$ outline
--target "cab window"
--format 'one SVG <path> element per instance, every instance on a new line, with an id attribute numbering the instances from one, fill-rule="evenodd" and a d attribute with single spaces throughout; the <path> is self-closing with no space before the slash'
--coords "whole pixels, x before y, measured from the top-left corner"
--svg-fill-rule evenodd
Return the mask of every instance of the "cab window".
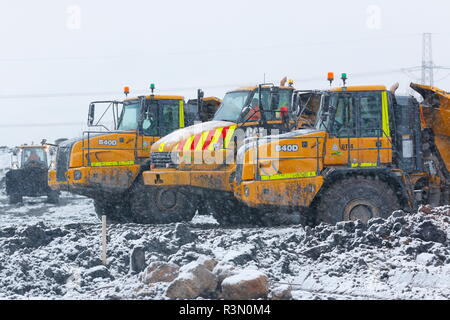
<path id="1" fill-rule="evenodd" d="M 179 101 L 163 101 L 160 105 L 160 136 L 163 137 L 179 128 Z"/>
<path id="2" fill-rule="evenodd" d="M 373 93 L 367 93 L 361 94 L 360 99 L 360 114 L 361 122 L 360 120 L 361 132 L 361 137 L 376 137 L 381 136 L 381 96 L 379 92 Z"/>
<path id="3" fill-rule="evenodd" d="M 335 101 L 335 114 L 333 123 L 331 129 L 331 133 L 336 136 L 341 138 L 348 137 L 356 137 L 356 116 L 355 99 L 352 95 L 339 94 L 335 99 L 331 99 Z"/>

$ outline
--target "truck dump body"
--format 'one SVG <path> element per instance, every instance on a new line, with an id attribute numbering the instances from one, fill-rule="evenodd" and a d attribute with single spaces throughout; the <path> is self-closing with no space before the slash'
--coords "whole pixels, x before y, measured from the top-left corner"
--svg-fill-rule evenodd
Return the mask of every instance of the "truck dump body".
<path id="1" fill-rule="evenodd" d="M 420 113 L 421 111 L 421 121 L 422 129 L 426 129 L 428 128 L 432 130 L 434 134 L 434 140 L 436 148 L 437 148 L 448 173 L 450 168 L 450 93 L 434 87 L 416 84 L 411 84 L 411 87 L 420 94 L 424 100 L 421 104 Z"/>

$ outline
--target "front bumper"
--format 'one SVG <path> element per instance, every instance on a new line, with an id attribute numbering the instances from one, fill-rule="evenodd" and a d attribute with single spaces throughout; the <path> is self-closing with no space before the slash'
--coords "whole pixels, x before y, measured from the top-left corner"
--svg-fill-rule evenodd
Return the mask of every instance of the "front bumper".
<path id="1" fill-rule="evenodd" d="M 129 189 L 136 178 L 140 171 L 140 165 L 132 165 L 130 166 L 116 166 L 94 167 L 81 167 L 68 169 L 65 175 L 67 181 L 58 181 L 57 179 L 55 170 L 50 170 L 48 176 L 48 183 L 51 189 L 61 191 L 66 191 L 90 197 L 107 192 L 123 192 Z"/>
<path id="2" fill-rule="evenodd" d="M 297 179 L 291 179 L 264 181 L 244 181 L 238 185 L 234 185 L 234 193 L 235 197 L 252 207 L 270 206 L 297 207 L 309 207 L 322 186 L 323 184 L 323 176 L 317 176 L 317 177 Z"/>
<path id="3" fill-rule="evenodd" d="M 151 186 L 187 186 L 226 191 L 232 191 L 230 180 L 231 171 L 184 171 L 173 169 L 160 170 L 156 169 L 149 171 L 144 171 L 142 175 L 143 175 L 144 184 Z"/>

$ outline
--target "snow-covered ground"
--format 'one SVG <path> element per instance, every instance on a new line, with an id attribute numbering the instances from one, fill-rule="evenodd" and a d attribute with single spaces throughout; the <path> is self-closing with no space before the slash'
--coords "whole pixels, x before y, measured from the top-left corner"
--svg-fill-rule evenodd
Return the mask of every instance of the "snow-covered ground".
<path id="1" fill-rule="evenodd" d="M 203 256 L 247 270 L 257 270 L 268 276 L 271 290 L 285 284 L 291 287 L 293 299 L 450 299 L 450 206 L 435 208 L 426 207 L 415 213 L 396 212 L 388 219 L 372 219 L 367 227 L 357 222 L 340 223 L 335 226 L 320 225 L 315 228 L 293 226 L 270 228 L 220 228 L 212 217 L 196 216 L 189 224 L 141 225 L 134 224 L 110 225 L 108 229 L 108 268 L 101 268 L 100 252 L 101 228 L 94 211 L 92 200 L 63 193 L 61 205 L 45 204 L 45 198 L 25 198 L 24 205 L 9 205 L 3 189 L 0 194 L 0 299 L 167 299 L 165 292 L 170 283 L 160 282 L 149 285 L 142 283 L 139 273 L 130 273 L 130 257 L 134 248 L 141 247 L 145 252 L 145 266 L 157 261 L 168 262 L 183 266 Z"/>

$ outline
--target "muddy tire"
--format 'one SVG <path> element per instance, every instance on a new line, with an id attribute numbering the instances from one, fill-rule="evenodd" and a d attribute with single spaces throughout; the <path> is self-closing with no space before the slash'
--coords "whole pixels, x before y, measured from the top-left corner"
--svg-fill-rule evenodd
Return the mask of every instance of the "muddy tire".
<path id="1" fill-rule="evenodd" d="M 260 226 L 265 226 L 265 224 L 257 209 L 249 207 L 243 204 L 236 199 L 229 197 L 219 199 L 211 199 L 207 202 L 209 210 L 220 225 L 225 226 L 237 226 L 241 225 Z"/>
<path id="2" fill-rule="evenodd" d="M 118 224 L 119 223 L 129 223 L 134 222 L 131 214 L 130 205 L 127 199 L 120 197 L 120 200 L 108 198 L 94 199 L 94 205 L 95 211 L 99 219 L 101 220 L 103 215 L 106 215 L 108 223 Z"/>
<path id="3" fill-rule="evenodd" d="M 179 188 L 173 187 L 150 187 L 139 183 L 135 185 L 131 194 L 131 209 L 135 222 L 147 224 L 164 224 L 187 221 L 191 221 L 197 211 L 198 197 L 193 195 L 189 195 L 183 192 Z"/>
<path id="4" fill-rule="evenodd" d="M 51 190 L 47 195 L 47 202 L 51 204 L 59 204 L 59 192 L 57 191 Z"/>
<path id="5" fill-rule="evenodd" d="M 394 211 L 400 208 L 399 201 L 394 191 L 389 185 L 377 179 L 366 177 L 355 177 L 339 181 L 330 186 L 322 195 L 319 201 L 316 213 L 316 223 L 325 222 L 325 223 L 334 224 L 340 221 L 353 220 L 360 220 L 366 223 L 369 219 L 377 217 L 386 218 Z"/>
<path id="6" fill-rule="evenodd" d="M 9 203 L 11 204 L 15 204 L 23 202 L 23 196 L 20 194 L 10 194 L 9 197 Z"/>

